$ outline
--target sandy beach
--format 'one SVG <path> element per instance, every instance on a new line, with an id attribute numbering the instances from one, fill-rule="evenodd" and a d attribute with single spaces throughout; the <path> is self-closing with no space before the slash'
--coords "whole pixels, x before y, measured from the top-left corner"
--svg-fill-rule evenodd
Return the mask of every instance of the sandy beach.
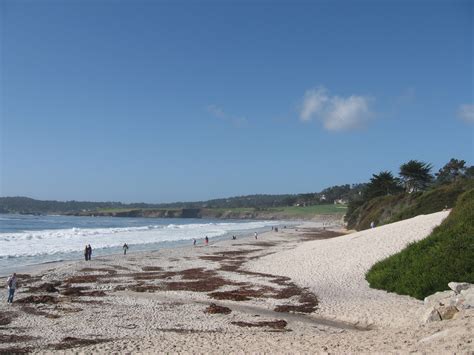
<path id="1" fill-rule="evenodd" d="M 0 352 L 152 353 L 161 352 L 228 353 L 266 353 L 428 352 L 473 353 L 474 313 L 472 309 L 463 311 L 453 320 L 423 324 L 420 319 L 425 309 L 422 301 L 369 288 L 364 276 L 373 263 L 401 250 L 409 243 L 426 237 L 450 212 L 439 212 L 360 232 L 347 234 L 338 229 L 324 230 L 314 223 L 305 221 L 300 226 L 243 238 L 193 246 L 142 253 L 133 253 L 96 258 L 89 262 L 83 261 L 61 263 L 35 273 L 19 275 L 20 285 L 13 305 L 0 303 Z"/>

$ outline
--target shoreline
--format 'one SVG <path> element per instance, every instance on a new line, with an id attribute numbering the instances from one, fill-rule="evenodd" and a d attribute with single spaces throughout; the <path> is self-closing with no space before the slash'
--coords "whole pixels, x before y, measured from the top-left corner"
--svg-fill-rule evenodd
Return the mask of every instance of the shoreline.
<path id="1" fill-rule="evenodd" d="M 13 272 L 21 273 L 26 272 L 35 272 L 35 268 L 42 270 L 46 269 L 57 264 L 75 262 L 83 260 L 83 250 L 73 252 L 54 254 L 48 254 L 44 257 L 38 257 L 36 261 L 34 256 L 30 258 L 34 260 L 28 260 L 27 256 L 17 262 L 13 257 L 12 262 L 8 263 L 3 260 L 1 265 L 0 272 L 0 277 L 7 277 Z M 188 236 L 189 239 L 175 239 L 158 241 L 154 242 L 133 244 L 133 234 L 127 237 L 131 241 L 127 242 L 132 249 L 128 252 L 137 253 L 144 253 L 164 249 L 171 249 L 185 247 L 192 244 L 193 238 Z M 285 225 L 294 225 L 299 221 L 289 221 L 285 220 L 273 221 L 267 220 L 269 226 L 259 227 L 252 227 L 248 229 L 234 230 L 224 232 L 224 234 L 217 236 L 210 236 L 208 240 L 217 241 L 224 240 L 234 234 L 238 236 L 243 236 L 252 234 L 256 231 L 259 233 L 265 232 L 269 229 L 271 225 L 275 225 L 280 228 Z M 93 258 L 104 257 L 115 255 L 119 255 L 123 254 L 121 246 L 105 247 L 94 248 L 94 235 L 92 235 L 90 240 L 85 241 L 93 244 Z M 203 243 L 204 233 L 202 237 L 196 238 L 199 243 Z M 11 233 L 41 232 L 41 230 L 35 231 L 13 232 Z M 85 230 L 89 229 L 93 230 L 101 227 L 94 227 L 88 228 L 80 228 Z M 240 220 L 244 223 L 251 223 L 251 220 Z M 215 223 L 228 223 L 226 222 L 217 222 L 217 219 Z M 238 221 L 229 221 L 229 223 L 234 223 Z M 52 258 L 56 256 L 56 261 Z M 261 223 L 266 221 L 257 221 Z M 116 227 L 119 228 L 127 228 L 125 227 Z"/>
<path id="2" fill-rule="evenodd" d="M 466 342 L 472 330 L 473 312 L 468 312 L 460 319 L 421 326 L 411 315 L 421 309 L 419 302 L 403 302 L 406 297 L 370 289 L 375 294 L 363 300 L 369 307 L 360 307 L 359 298 L 364 298 L 365 286 L 357 282 L 345 283 L 345 263 L 358 272 L 349 278 L 359 277 L 361 270 L 344 252 L 344 248 L 354 249 L 353 243 L 367 243 L 379 239 L 381 243 L 390 241 L 379 233 L 387 233 L 386 227 L 352 234 L 317 228 L 310 221 L 293 228 L 259 234 L 257 241 L 253 236 L 215 242 L 207 246 L 188 246 L 169 250 L 103 257 L 88 262 L 78 261 L 69 265 L 58 265 L 43 275 L 32 275 L 23 279 L 24 287 L 20 289 L 12 306 L 0 303 L 0 314 L 12 316 L 11 324 L 3 328 L 3 335 L 10 340 L 0 345 L 0 351 L 28 350 L 32 352 L 126 352 L 206 352 L 210 353 L 249 352 L 370 352 L 377 351 L 416 352 L 445 351 L 472 352 L 472 344 Z M 446 215 L 436 214 L 430 217 L 401 222 L 391 227 L 395 232 L 423 224 L 427 232 Z M 366 310 L 376 313 L 396 315 L 390 322 L 382 322 L 376 317 L 370 322 L 363 322 Z M 326 266 L 334 266 L 337 271 L 320 266 L 314 274 L 310 264 L 299 264 L 319 259 Z M 335 244 L 343 257 L 344 264 L 330 253 Z M 346 318 L 345 311 L 351 304 L 353 319 Z M 44 291 L 46 282 L 60 293 Z M 340 293 L 342 297 L 333 297 L 329 290 Z M 349 287 L 351 297 L 344 293 L 344 287 Z M 384 303 L 393 309 L 380 308 Z M 313 257 L 318 249 L 321 255 Z"/>

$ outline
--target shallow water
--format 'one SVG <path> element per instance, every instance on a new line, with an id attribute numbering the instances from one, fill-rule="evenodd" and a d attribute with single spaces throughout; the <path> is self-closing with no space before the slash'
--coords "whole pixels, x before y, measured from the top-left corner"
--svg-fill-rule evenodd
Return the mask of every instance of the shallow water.
<path id="1" fill-rule="evenodd" d="M 93 249 L 93 257 L 103 255 L 121 253 L 123 244 L 127 243 L 129 247 L 129 252 L 138 251 L 146 251 L 188 245 L 192 245 L 192 240 L 196 239 L 198 244 L 202 243 L 205 236 L 212 238 L 226 238 L 232 235 L 242 235 L 269 230 L 273 226 L 290 223 L 279 221 L 222 220 L 200 219 L 121 218 L 113 217 L 40 216 L 39 216 L 0 214 L 0 270 L 12 269 L 63 260 L 74 260 L 83 258 L 83 251 L 86 244 L 90 244 Z"/>

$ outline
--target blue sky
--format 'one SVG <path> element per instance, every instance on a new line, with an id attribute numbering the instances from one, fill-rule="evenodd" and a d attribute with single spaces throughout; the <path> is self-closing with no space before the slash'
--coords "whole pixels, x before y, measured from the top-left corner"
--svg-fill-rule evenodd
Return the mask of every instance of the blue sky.
<path id="1" fill-rule="evenodd" d="M 412 158 L 432 163 L 437 170 L 452 157 L 474 163 L 473 50 L 473 1 L 113 1 L 24 1 L 0 0 L 1 24 L 1 196 L 23 195 L 41 199 L 164 202 L 207 199 L 257 193 L 287 193 L 314 192 L 335 184 L 364 182 L 383 169 L 397 172 L 400 165 Z"/>

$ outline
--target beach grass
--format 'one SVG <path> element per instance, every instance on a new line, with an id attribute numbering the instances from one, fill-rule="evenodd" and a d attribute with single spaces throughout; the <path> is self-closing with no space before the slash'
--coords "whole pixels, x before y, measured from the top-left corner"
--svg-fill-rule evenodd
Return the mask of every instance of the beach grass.
<path id="1" fill-rule="evenodd" d="M 377 263 L 366 273 L 366 278 L 371 287 L 410 296 L 421 299 L 438 291 L 447 290 L 450 281 L 474 283 L 474 189 L 470 189 L 459 197 L 453 210 L 443 223 L 438 227 L 426 238 L 410 245 L 399 253 Z"/>

